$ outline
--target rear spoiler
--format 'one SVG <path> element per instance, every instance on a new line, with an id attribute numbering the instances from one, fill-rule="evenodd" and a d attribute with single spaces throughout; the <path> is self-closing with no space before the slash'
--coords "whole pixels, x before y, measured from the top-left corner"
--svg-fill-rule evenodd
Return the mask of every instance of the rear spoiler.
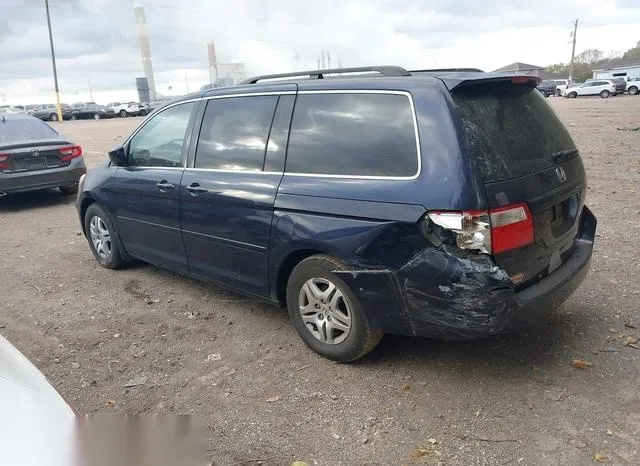
<path id="1" fill-rule="evenodd" d="M 441 80 L 450 92 L 460 88 L 499 82 L 511 82 L 518 85 L 528 85 L 535 88 L 542 80 L 540 77 L 515 73 L 499 73 L 495 72 L 489 73 L 467 72 L 445 72 L 443 73 L 432 73 L 433 76 Z"/>

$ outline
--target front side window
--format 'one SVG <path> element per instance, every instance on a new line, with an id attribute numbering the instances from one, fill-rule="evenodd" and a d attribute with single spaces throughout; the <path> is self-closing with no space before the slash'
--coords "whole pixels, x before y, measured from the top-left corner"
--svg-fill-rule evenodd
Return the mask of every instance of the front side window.
<path id="1" fill-rule="evenodd" d="M 163 167 L 180 167 L 186 134 L 194 104 L 194 102 L 189 102 L 171 107 L 157 114 L 149 120 L 131 140 L 129 144 L 128 166 Z"/>
<path id="2" fill-rule="evenodd" d="M 274 96 L 251 96 L 247 97 L 231 97 L 219 99 L 212 99 L 208 101 L 201 128 L 195 158 L 195 168 L 247 171 L 259 171 L 263 169 L 266 147 L 278 97 Z"/>
<path id="3" fill-rule="evenodd" d="M 286 161 L 286 172 L 293 173 L 353 176 L 409 177 L 416 175 L 419 166 L 413 113 L 409 98 L 405 95 L 395 94 L 361 93 L 320 93 L 298 95 L 295 106 Z"/>

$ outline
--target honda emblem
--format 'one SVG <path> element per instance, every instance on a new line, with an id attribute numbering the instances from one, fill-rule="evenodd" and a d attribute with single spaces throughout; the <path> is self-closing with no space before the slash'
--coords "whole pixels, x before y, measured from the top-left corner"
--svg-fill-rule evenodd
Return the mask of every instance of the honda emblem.
<path id="1" fill-rule="evenodd" d="M 565 182 L 567 178 L 565 170 L 561 167 L 557 167 L 556 170 L 556 174 L 560 182 Z"/>
<path id="2" fill-rule="evenodd" d="M 39 150 L 35 150 L 35 149 L 31 151 L 31 155 L 34 157 L 38 157 L 40 154 Z"/>

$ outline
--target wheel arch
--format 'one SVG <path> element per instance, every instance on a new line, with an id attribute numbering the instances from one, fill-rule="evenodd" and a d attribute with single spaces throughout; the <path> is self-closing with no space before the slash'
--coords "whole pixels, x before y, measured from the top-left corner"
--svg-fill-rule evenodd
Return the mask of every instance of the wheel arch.
<path id="1" fill-rule="evenodd" d="M 275 297 L 279 305 L 283 307 L 286 305 L 286 290 L 288 281 L 294 268 L 301 262 L 309 257 L 319 254 L 324 254 L 336 256 L 329 251 L 316 247 L 301 247 L 301 248 L 290 251 L 280 262 L 278 266 L 275 281 Z"/>

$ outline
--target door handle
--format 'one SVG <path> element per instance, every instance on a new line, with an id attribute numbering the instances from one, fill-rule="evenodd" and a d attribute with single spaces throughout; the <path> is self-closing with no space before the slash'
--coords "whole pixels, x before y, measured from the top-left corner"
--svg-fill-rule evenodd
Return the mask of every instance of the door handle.
<path id="1" fill-rule="evenodd" d="M 174 189 L 175 187 L 173 184 L 169 183 L 165 180 L 161 180 L 160 182 L 156 183 L 156 186 L 159 190 L 164 191 L 162 190 Z"/>
<path id="2" fill-rule="evenodd" d="M 186 188 L 189 193 L 194 196 L 195 196 L 201 193 L 205 193 L 209 190 L 208 189 L 199 185 L 199 183 L 195 182 L 194 182 Z"/>

